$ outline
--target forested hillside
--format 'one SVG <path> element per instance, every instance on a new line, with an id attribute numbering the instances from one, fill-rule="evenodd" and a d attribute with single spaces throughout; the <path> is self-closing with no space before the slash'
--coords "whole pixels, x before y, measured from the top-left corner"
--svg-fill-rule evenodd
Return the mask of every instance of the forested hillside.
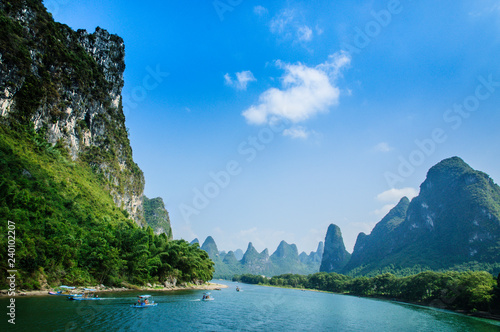
<path id="1" fill-rule="evenodd" d="M 19 289 L 39 289 L 64 284 L 74 285 L 103 283 L 107 285 L 191 282 L 206 281 L 212 279 L 213 263 L 205 252 L 185 241 L 171 241 L 171 231 L 167 212 L 157 200 L 148 205 L 148 220 L 159 227 L 158 236 L 145 222 L 143 207 L 144 176 L 133 160 L 121 102 L 124 68 L 124 44 L 122 39 L 98 27 L 92 35 L 84 30 L 74 31 L 65 25 L 55 22 L 39 0 L 0 1 L 0 258 L 0 288 L 6 285 L 7 270 L 17 270 L 17 285 Z M 8 221 L 15 226 L 15 250 L 8 253 Z"/>

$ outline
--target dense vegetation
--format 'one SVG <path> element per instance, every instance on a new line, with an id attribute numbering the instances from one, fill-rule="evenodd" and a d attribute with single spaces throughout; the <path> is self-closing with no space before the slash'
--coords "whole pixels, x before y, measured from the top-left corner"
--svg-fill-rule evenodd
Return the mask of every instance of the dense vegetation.
<path id="1" fill-rule="evenodd" d="M 32 131 L 14 130 L 4 124 L 0 126 L 0 287 L 6 287 L 7 255 L 7 221 L 12 220 L 16 225 L 16 251 L 15 255 L 18 286 L 22 289 L 37 289 L 46 285 L 69 284 L 88 284 L 103 283 L 107 285 L 120 285 L 123 281 L 135 284 L 174 282 L 208 281 L 212 278 L 213 264 L 206 252 L 185 241 L 169 241 L 167 234 L 155 235 L 151 228 L 141 228 L 127 217 L 127 212 L 116 207 L 110 194 L 104 187 L 102 175 L 96 174 L 89 165 L 81 161 L 71 161 L 63 147 L 53 147 L 44 140 L 43 136 Z"/>
<path id="2" fill-rule="evenodd" d="M 419 195 L 410 201 L 404 197 L 375 227 L 369 235 L 361 233 L 358 237 L 351 259 L 341 273 L 355 275 L 375 275 L 393 270 L 412 270 L 416 272 L 428 270 L 483 270 L 496 275 L 500 272 L 500 187 L 485 173 L 475 170 L 458 157 L 453 157 L 441 161 L 430 169 L 425 180 L 421 185 Z"/>
<path id="3" fill-rule="evenodd" d="M 143 201 L 144 217 L 147 225 L 151 227 L 156 234 L 165 233 L 170 240 L 173 236 L 168 212 L 166 209 L 162 198 L 160 197 L 150 199 L 143 195 Z"/>
<path id="4" fill-rule="evenodd" d="M 123 40 L 118 36 L 109 34 L 98 27 L 93 35 L 83 30 L 74 31 L 66 25 L 54 21 L 51 14 L 47 12 L 41 0 L 12 0 L 0 2 L 0 91 L 13 99 L 12 110 L 8 111 L 2 122 L 9 120 L 28 127 L 37 118 L 37 130 L 47 132 L 47 138 L 52 135 L 51 142 L 55 143 L 54 132 L 63 134 L 57 137 L 61 144 L 74 144 L 78 150 L 78 157 L 93 167 L 94 171 L 102 173 L 107 180 L 105 184 L 117 203 L 124 196 L 141 196 L 144 186 L 143 173 L 133 160 L 121 102 L 115 101 L 123 85 L 123 71 L 125 67 Z M 144 218 L 139 211 L 133 218 L 142 223 Z M 92 137 L 92 144 L 83 144 L 83 137 Z M 88 49 L 96 51 L 94 55 L 86 51 L 85 44 Z"/>
<path id="5" fill-rule="evenodd" d="M 243 275 L 235 276 L 232 280 L 246 283 L 318 290 L 362 296 L 381 297 L 457 310 L 500 312 L 500 274 L 497 279 L 487 272 L 458 272 L 454 271 L 440 272 L 426 271 L 415 275 L 404 277 L 397 277 L 392 274 L 388 273 L 372 277 L 351 277 L 340 274 L 321 272 L 306 276 L 289 274 L 268 278 L 256 275 Z"/>

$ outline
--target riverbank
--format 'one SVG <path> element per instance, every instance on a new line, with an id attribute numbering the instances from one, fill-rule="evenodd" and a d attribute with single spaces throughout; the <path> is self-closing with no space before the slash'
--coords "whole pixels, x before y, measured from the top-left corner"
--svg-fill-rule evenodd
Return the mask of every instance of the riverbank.
<path id="1" fill-rule="evenodd" d="M 448 307 L 441 301 L 436 302 L 424 303 L 407 301 L 402 299 L 386 297 L 378 295 L 364 296 L 356 294 L 348 293 L 339 293 L 325 290 L 313 289 L 308 288 L 287 286 L 281 285 L 259 284 L 255 284 L 247 283 L 239 282 L 245 284 L 285 289 L 291 289 L 305 291 L 326 293 L 350 296 L 369 299 L 373 299 L 398 303 L 409 305 L 413 305 L 421 307 L 438 309 L 445 310 L 459 314 L 474 317 L 500 321 L 500 314 L 484 311 L 470 311 L 455 309 Z"/>
<path id="2" fill-rule="evenodd" d="M 125 287 L 108 287 L 103 285 L 97 286 L 77 286 L 73 291 L 74 294 L 81 293 L 86 288 L 95 289 L 96 293 L 115 292 L 140 291 L 145 291 L 166 292 L 184 290 L 218 290 L 229 287 L 227 285 L 219 284 L 209 282 L 201 285 L 191 284 L 185 284 L 177 286 L 163 287 L 159 286 L 155 287 L 128 285 Z M 34 290 L 32 291 L 22 290 L 16 292 L 15 296 L 49 296 L 49 290 Z M 0 297 L 11 297 L 8 290 L 0 290 Z"/>

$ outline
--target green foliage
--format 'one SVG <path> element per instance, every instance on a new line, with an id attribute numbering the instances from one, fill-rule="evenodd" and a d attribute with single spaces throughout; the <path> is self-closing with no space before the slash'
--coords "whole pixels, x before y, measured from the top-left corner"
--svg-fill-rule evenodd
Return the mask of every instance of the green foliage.
<path id="1" fill-rule="evenodd" d="M 213 263 L 201 249 L 184 241 L 170 241 L 165 234 L 155 235 L 151 228 L 141 228 L 127 218 L 121 209 L 117 208 L 102 179 L 85 163 L 80 161 L 70 162 L 64 158 L 65 151 L 56 149 L 43 140 L 41 133 L 15 131 L 4 125 L 0 125 L 0 258 L 0 287 L 5 287 L 7 266 L 7 222 L 11 219 L 16 225 L 16 265 L 21 283 L 20 288 L 31 289 L 43 286 L 40 280 L 46 279 L 49 285 L 65 284 L 102 283 L 119 286 L 122 281 L 138 284 L 164 282 L 172 277 L 181 282 L 208 281 L 213 277 Z"/>
<path id="2" fill-rule="evenodd" d="M 170 240 L 173 237 L 168 212 L 165 208 L 163 201 L 161 197 L 150 199 L 143 195 L 143 204 L 144 214 L 145 220 L 148 226 L 152 227 L 155 233 L 165 233 Z"/>
<path id="3" fill-rule="evenodd" d="M 430 169 L 425 180 L 421 185 L 419 195 L 410 202 L 405 198 L 380 221 L 369 235 L 359 235 L 350 261 L 342 272 L 354 276 L 364 275 L 371 276 L 387 272 L 403 275 L 415 274 L 427 270 L 455 270 L 459 271 L 476 270 L 484 270 L 496 275 L 500 270 L 500 189 L 487 174 L 473 169 L 457 156 L 442 161 Z"/>
<path id="4" fill-rule="evenodd" d="M 497 305 L 496 301 L 499 294 L 500 274 L 497 281 L 490 273 L 481 271 L 471 272 L 472 271 L 462 272 L 451 271 L 443 272 L 426 271 L 414 275 L 403 277 L 398 277 L 390 273 L 381 274 L 370 278 L 365 276 L 353 278 L 342 274 L 321 272 L 306 276 L 302 275 L 287 274 L 268 278 L 262 276 L 245 274 L 234 276 L 233 281 L 255 284 L 318 290 L 362 296 L 381 297 L 451 309 L 473 311 L 477 310 L 488 311 L 495 310 Z"/>
<path id="5" fill-rule="evenodd" d="M 14 126 L 22 127 L 30 126 L 34 114 L 43 107 L 46 111 L 41 119 L 46 125 L 73 117 L 80 119 L 75 127 L 75 136 L 82 138 L 84 132 L 91 130 L 90 112 L 96 113 L 92 120 L 92 128 L 104 129 L 105 135 L 93 135 L 93 147 L 81 147 L 80 159 L 93 166 L 94 171 L 103 174 L 103 178 L 107 179 L 106 187 L 115 197 L 129 195 L 141 196 L 144 186 L 144 180 L 142 172 L 133 160 L 121 103 L 117 108 L 111 103 L 123 86 L 122 73 L 125 67 L 124 60 L 123 40 L 119 36 L 102 34 L 111 41 L 100 44 L 110 48 L 99 49 L 97 60 L 82 45 L 88 44 L 89 48 L 101 47 L 95 44 L 97 35 L 103 31 L 98 27 L 96 34 L 88 35 L 82 30 L 74 31 L 66 25 L 55 22 L 39 0 L 0 2 L 0 51 L 2 58 L 0 72 L 10 79 L 5 84 L 14 95 L 14 103 L 7 119 Z M 69 106 L 72 110 L 70 115 L 66 111 Z M 139 219 L 143 216 L 133 216 Z M 110 60 L 105 63 L 102 59 Z"/>

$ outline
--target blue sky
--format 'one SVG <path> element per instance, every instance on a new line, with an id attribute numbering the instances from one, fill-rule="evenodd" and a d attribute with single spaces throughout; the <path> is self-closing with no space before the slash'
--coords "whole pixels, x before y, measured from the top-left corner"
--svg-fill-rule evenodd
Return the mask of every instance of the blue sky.
<path id="1" fill-rule="evenodd" d="M 135 160 L 145 173 L 147 197 L 162 196 L 170 214 L 175 238 L 189 239 L 213 236 L 221 250 L 245 249 L 250 240 L 259 251 L 267 247 L 273 252 L 281 240 L 297 244 L 299 251 L 312 251 L 324 237 L 329 223 L 335 223 L 341 228 L 347 249 L 352 251 L 358 232 L 368 232 L 403 195 L 415 196 L 430 167 L 447 157 L 460 156 L 474 168 L 489 173 L 497 183 L 500 178 L 499 130 L 500 116 L 500 5 L 494 0 L 462 1 L 398 0 L 376 1 L 274 1 L 270 3 L 246 0 L 194 1 L 91 1 L 45 0 L 44 4 L 59 22 L 93 31 L 98 26 L 121 36 L 126 46 L 124 105 Z"/>

